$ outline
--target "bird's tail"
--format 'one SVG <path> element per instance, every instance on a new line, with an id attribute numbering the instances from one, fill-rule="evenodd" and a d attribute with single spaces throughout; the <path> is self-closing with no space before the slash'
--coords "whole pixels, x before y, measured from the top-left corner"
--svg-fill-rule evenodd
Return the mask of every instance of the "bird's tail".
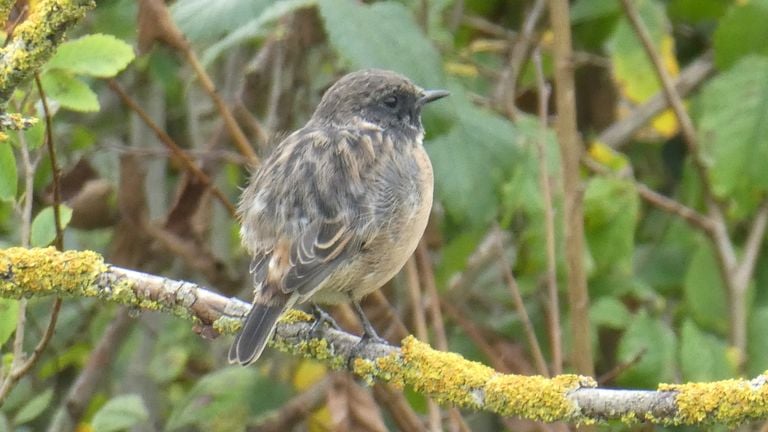
<path id="1" fill-rule="evenodd" d="M 289 299 L 283 296 L 277 296 L 267 303 L 255 301 L 240 331 L 236 336 L 230 348 L 228 358 L 230 363 L 238 363 L 245 366 L 255 362 L 260 356 L 275 330 L 277 320 L 290 305 Z"/>

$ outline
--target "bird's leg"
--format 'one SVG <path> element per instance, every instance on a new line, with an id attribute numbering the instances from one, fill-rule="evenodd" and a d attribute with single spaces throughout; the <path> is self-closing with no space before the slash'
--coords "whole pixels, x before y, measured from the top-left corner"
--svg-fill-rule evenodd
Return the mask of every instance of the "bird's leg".
<path id="1" fill-rule="evenodd" d="M 364 332 L 360 340 L 359 344 L 366 344 L 371 342 L 376 343 L 389 345 L 388 341 L 380 337 L 375 330 L 370 322 L 365 315 L 363 310 L 358 301 L 351 299 L 353 307 L 363 327 Z"/>
<path id="2" fill-rule="evenodd" d="M 333 328 L 337 330 L 341 330 L 339 326 L 330 314 L 321 309 L 320 307 L 313 303 L 312 304 L 312 314 L 315 320 L 310 329 L 310 335 L 316 336 L 320 329 L 323 324 L 329 324 Z"/>

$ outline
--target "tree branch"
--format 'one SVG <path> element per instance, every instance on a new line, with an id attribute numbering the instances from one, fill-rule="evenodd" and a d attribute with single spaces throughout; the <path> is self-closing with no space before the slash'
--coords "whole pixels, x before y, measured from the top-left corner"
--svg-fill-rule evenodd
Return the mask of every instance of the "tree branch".
<path id="1" fill-rule="evenodd" d="M 614 419 L 629 423 L 642 421 L 670 425 L 690 425 L 716 422 L 732 425 L 768 416 L 768 375 L 761 375 L 751 381 L 741 380 L 675 385 L 662 383 L 656 391 L 599 389 L 591 378 L 577 375 L 561 375 L 551 378 L 502 374 L 480 363 L 469 361 L 454 353 L 436 351 L 410 336 L 402 340 L 402 347 L 371 343 L 359 347 L 360 338 L 331 328 L 320 329 L 317 338 L 311 329 L 311 316 L 292 310 L 278 324 L 272 346 L 282 351 L 319 360 L 336 369 L 347 369 L 367 382 L 382 381 L 401 387 L 406 385 L 442 404 L 548 422 L 561 421 L 588 423 Z M 41 296 L 51 295 L 99 298 L 133 307 L 166 311 L 211 327 L 222 333 L 231 333 L 238 329 L 241 317 L 250 307 L 247 303 L 215 294 L 194 283 L 174 280 L 107 265 L 97 253 L 76 251 L 58 252 L 54 248 L 40 249 L 8 248 L 0 251 L 0 297 Z"/>

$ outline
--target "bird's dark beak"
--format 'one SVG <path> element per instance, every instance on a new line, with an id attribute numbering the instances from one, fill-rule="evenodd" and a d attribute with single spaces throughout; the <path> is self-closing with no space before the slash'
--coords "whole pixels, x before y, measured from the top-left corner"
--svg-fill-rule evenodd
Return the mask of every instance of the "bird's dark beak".
<path id="1" fill-rule="evenodd" d="M 422 106 L 426 104 L 450 95 L 449 91 L 443 90 L 424 90 L 422 97 L 418 99 L 418 106 Z"/>

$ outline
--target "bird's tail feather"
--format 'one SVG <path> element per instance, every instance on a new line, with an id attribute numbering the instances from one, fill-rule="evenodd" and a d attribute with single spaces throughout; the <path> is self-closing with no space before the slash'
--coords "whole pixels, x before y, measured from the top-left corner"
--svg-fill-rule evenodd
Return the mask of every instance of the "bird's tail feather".
<path id="1" fill-rule="evenodd" d="M 244 366 L 248 365 L 254 362 L 258 359 L 275 330 L 277 320 L 289 306 L 287 301 L 283 301 L 278 303 L 268 304 L 254 303 L 232 345 L 230 348 L 228 358 L 230 363 L 238 363 Z"/>

